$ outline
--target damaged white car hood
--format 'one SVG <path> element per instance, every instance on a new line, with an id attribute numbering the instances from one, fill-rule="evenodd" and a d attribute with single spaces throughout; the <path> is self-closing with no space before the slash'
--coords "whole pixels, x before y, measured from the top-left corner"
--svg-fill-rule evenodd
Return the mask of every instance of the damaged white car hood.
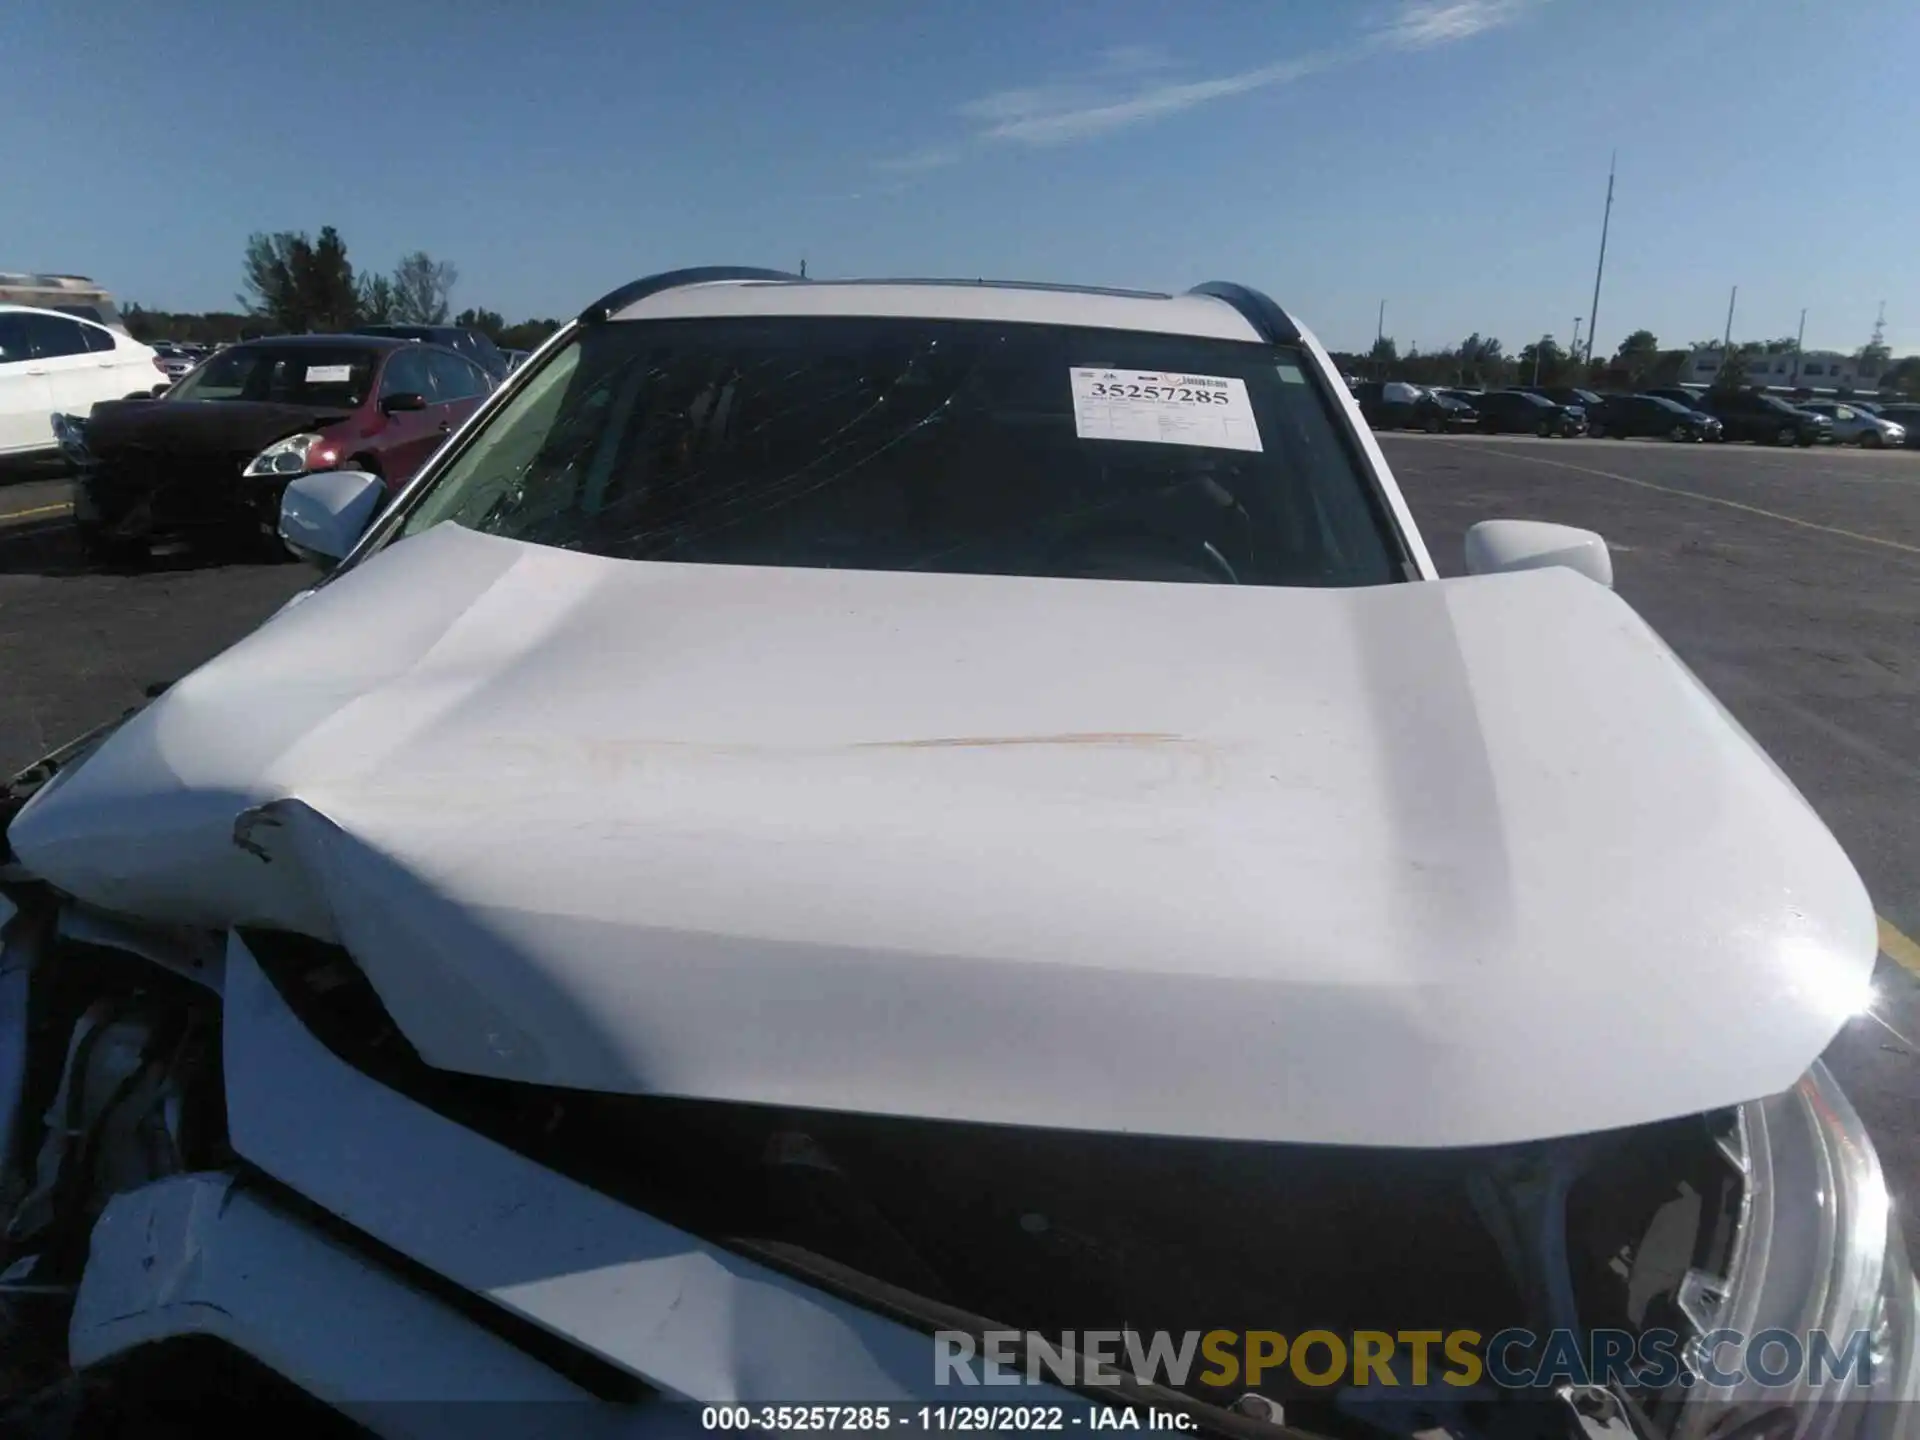
<path id="1" fill-rule="evenodd" d="M 92 905 L 156 921 L 288 928 L 347 946 L 423 1057 L 440 1067 L 562 1086 L 1017 1124 L 1251 1139 L 1426 1146 L 1512 1141 L 1644 1122 L 1777 1092 L 1793 1083 L 1867 994 L 1876 928 L 1861 882 L 1819 819 L 1623 601 L 1566 570 L 1350 590 L 1300 590 L 614 562 L 442 527 L 383 552 L 185 679 L 27 805 L 10 834 L 25 867 Z"/>

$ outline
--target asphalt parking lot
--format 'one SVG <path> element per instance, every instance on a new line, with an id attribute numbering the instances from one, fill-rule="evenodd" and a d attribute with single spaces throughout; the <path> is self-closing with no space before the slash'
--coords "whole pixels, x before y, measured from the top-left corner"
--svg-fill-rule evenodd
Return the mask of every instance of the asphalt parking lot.
<path id="1" fill-rule="evenodd" d="M 1920 1244 L 1920 1044 L 1920 906 L 1920 454 L 1829 449 L 1794 451 L 1647 442 L 1385 435 L 1381 440 L 1443 572 L 1458 573 L 1462 534 L 1477 519 L 1519 516 L 1597 529 L 1614 547 L 1617 590 L 1644 614 L 1796 782 L 1854 857 L 1884 922 L 1876 1012 L 1849 1025 L 1827 1057 L 1874 1132 L 1897 1194 L 1908 1201 L 1908 1245 Z M 86 568 L 64 522 L 65 481 L 41 475 L 0 484 L 0 770 L 11 771 L 88 726 L 139 702 L 147 685 L 175 677 L 246 633 L 308 581 L 300 565 L 206 564 L 189 555 L 160 559 L 145 573 L 105 574 Z"/>

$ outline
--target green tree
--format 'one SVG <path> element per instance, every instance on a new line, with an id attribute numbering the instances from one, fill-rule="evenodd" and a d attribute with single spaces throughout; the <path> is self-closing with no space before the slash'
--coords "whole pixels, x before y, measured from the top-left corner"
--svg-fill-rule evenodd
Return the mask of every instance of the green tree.
<path id="1" fill-rule="evenodd" d="M 121 309 L 129 333 L 146 344 L 160 339 L 205 344 L 238 341 L 251 325 L 251 317 L 233 312 L 208 312 L 202 314 L 158 311 L 131 302 Z"/>
<path id="2" fill-rule="evenodd" d="M 361 319 L 364 323 L 383 324 L 392 322 L 394 318 L 395 297 L 391 281 L 383 275 L 375 274 L 363 278 L 360 284 L 360 307 Z"/>
<path id="3" fill-rule="evenodd" d="M 1378 338 L 1368 353 L 1368 358 L 1376 364 L 1391 365 L 1399 359 L 1396 342 L 1393 337 L 1383 335 Z"/>
<path id="4" fill-rule="evenodd" d="M 281 330 L 305 329 L 293 274 L 297 249 L 311 249 L 305 236 L 291 232 L 253 233 L 246 243 L 241 293 L 236 297 L 251 315 L 268 321 Z"/>
<path id="5" fill-rule="evenodd" d="M 1506 384 L 1510 377 L 1510 362 L 1504 353 L 1501 341 L 1495 337 L 1484 337 L 1476 331 L 1461 343 L 1458 352 L 1461 383 L 1497 387 Z"/>
<path id="6" fill-rule="evenodd" d="M 503 349 L 530 351 L 536 348 L 560 328 L 560 321 L 549 319 L 529 320 L 504 328 L 496 338 L 496 343 Z"/>
<path id="7" fill-rule="evenodd" d="M 350 330 L 359 320 L 359 292 L 344 241 L 332 226 L 322 228 L 312 247 L 306 266 L 295 273 L 298 288 L 309 317 L 310 328 L 322 331 Z"/>
<path id="8" fill-rule="evenodd" d="M 248 238 L 243 265 L 242 293 L 238 297 L 253 318 L 283 332 L 298 333 L 346 329 L 358 322 L 359 293 L 345 244 L 334 227 L 325 226 L 316 241 L 302 232 L 255 233 Z"/>
<path id="9" fill-rule="evenodd" d="M 1615 353 L 1614 362 L 1617 368 L 1625 370 L 1637 383 L 1640 376 L 1651 368 L 1660 352 L 1657 338 L 1653 332 L 1644 328 L 1634 330 L 1623 339 Z"/>
<path id="10" fill-rule="evenodd" d="M 1557 343 L 1550 334 L 1523 348 L 1516 360 L 1515 371 L 1521 383 L 1547 385 L 1567 384 L 1572 366 L 1568 354 Z"/>
<path id="11" fill-rule="evenodd" d="M 450 295 L 459 273 L 451 263 L 435 261 L 424 252 L 417 251 L 403 257 L 394 270 L 391 283 L 394 297 L 393 313 L 395 320 L 402 323 L 439 325 L 447 322 L 450 314 Z"/>
<path id="12" fill-rule="evenodd" d="M 462 311 L 455 317 L 454 322 L 458 326 L 484 334 L 498 344 L 507 327 L 503 317 L 499 313 L 484 309 L 471 307 Z"/>

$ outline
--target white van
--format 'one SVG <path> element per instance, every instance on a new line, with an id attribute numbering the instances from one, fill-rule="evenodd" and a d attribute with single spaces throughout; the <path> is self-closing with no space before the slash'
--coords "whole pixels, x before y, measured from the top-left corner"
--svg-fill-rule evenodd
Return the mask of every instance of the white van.
<path id="1" fill-rule="evenodd" d="M 96 402 L 147 393 L 169 381 L 153 349 L 108 326 L 47 309 L 0 303 L 0 456 L 18 456 L 56 448 L 51 416 L 57 411 L 86 416 Z"/>

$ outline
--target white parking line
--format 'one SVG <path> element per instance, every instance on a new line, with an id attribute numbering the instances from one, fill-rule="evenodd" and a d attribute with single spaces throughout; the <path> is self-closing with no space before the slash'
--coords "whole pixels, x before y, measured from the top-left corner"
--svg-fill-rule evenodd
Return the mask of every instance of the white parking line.
<path id="1" fill-rule="evenodd" d="M 1920 546 L 1817 523 L 1741 502 L 1661 484 L 1596 468 L 1549 459 L 1530 453 L 1522 453 L 1518 458 L 1528 462 L 1605 478 L 1657 492 L 1696 500 L 1772 519 L 1795 526 L 1919 556 Z M 1507 452 L 1460 441 L 1458 447 L 1497 457 Z"/>
<path id="2" fill-rule="evenodd" d="M 63 502 L 56 504 L 15 511 L 0 511 L 0 524 L 51 515 L 68 513 L 72 508 L 70 503 Z"/>

